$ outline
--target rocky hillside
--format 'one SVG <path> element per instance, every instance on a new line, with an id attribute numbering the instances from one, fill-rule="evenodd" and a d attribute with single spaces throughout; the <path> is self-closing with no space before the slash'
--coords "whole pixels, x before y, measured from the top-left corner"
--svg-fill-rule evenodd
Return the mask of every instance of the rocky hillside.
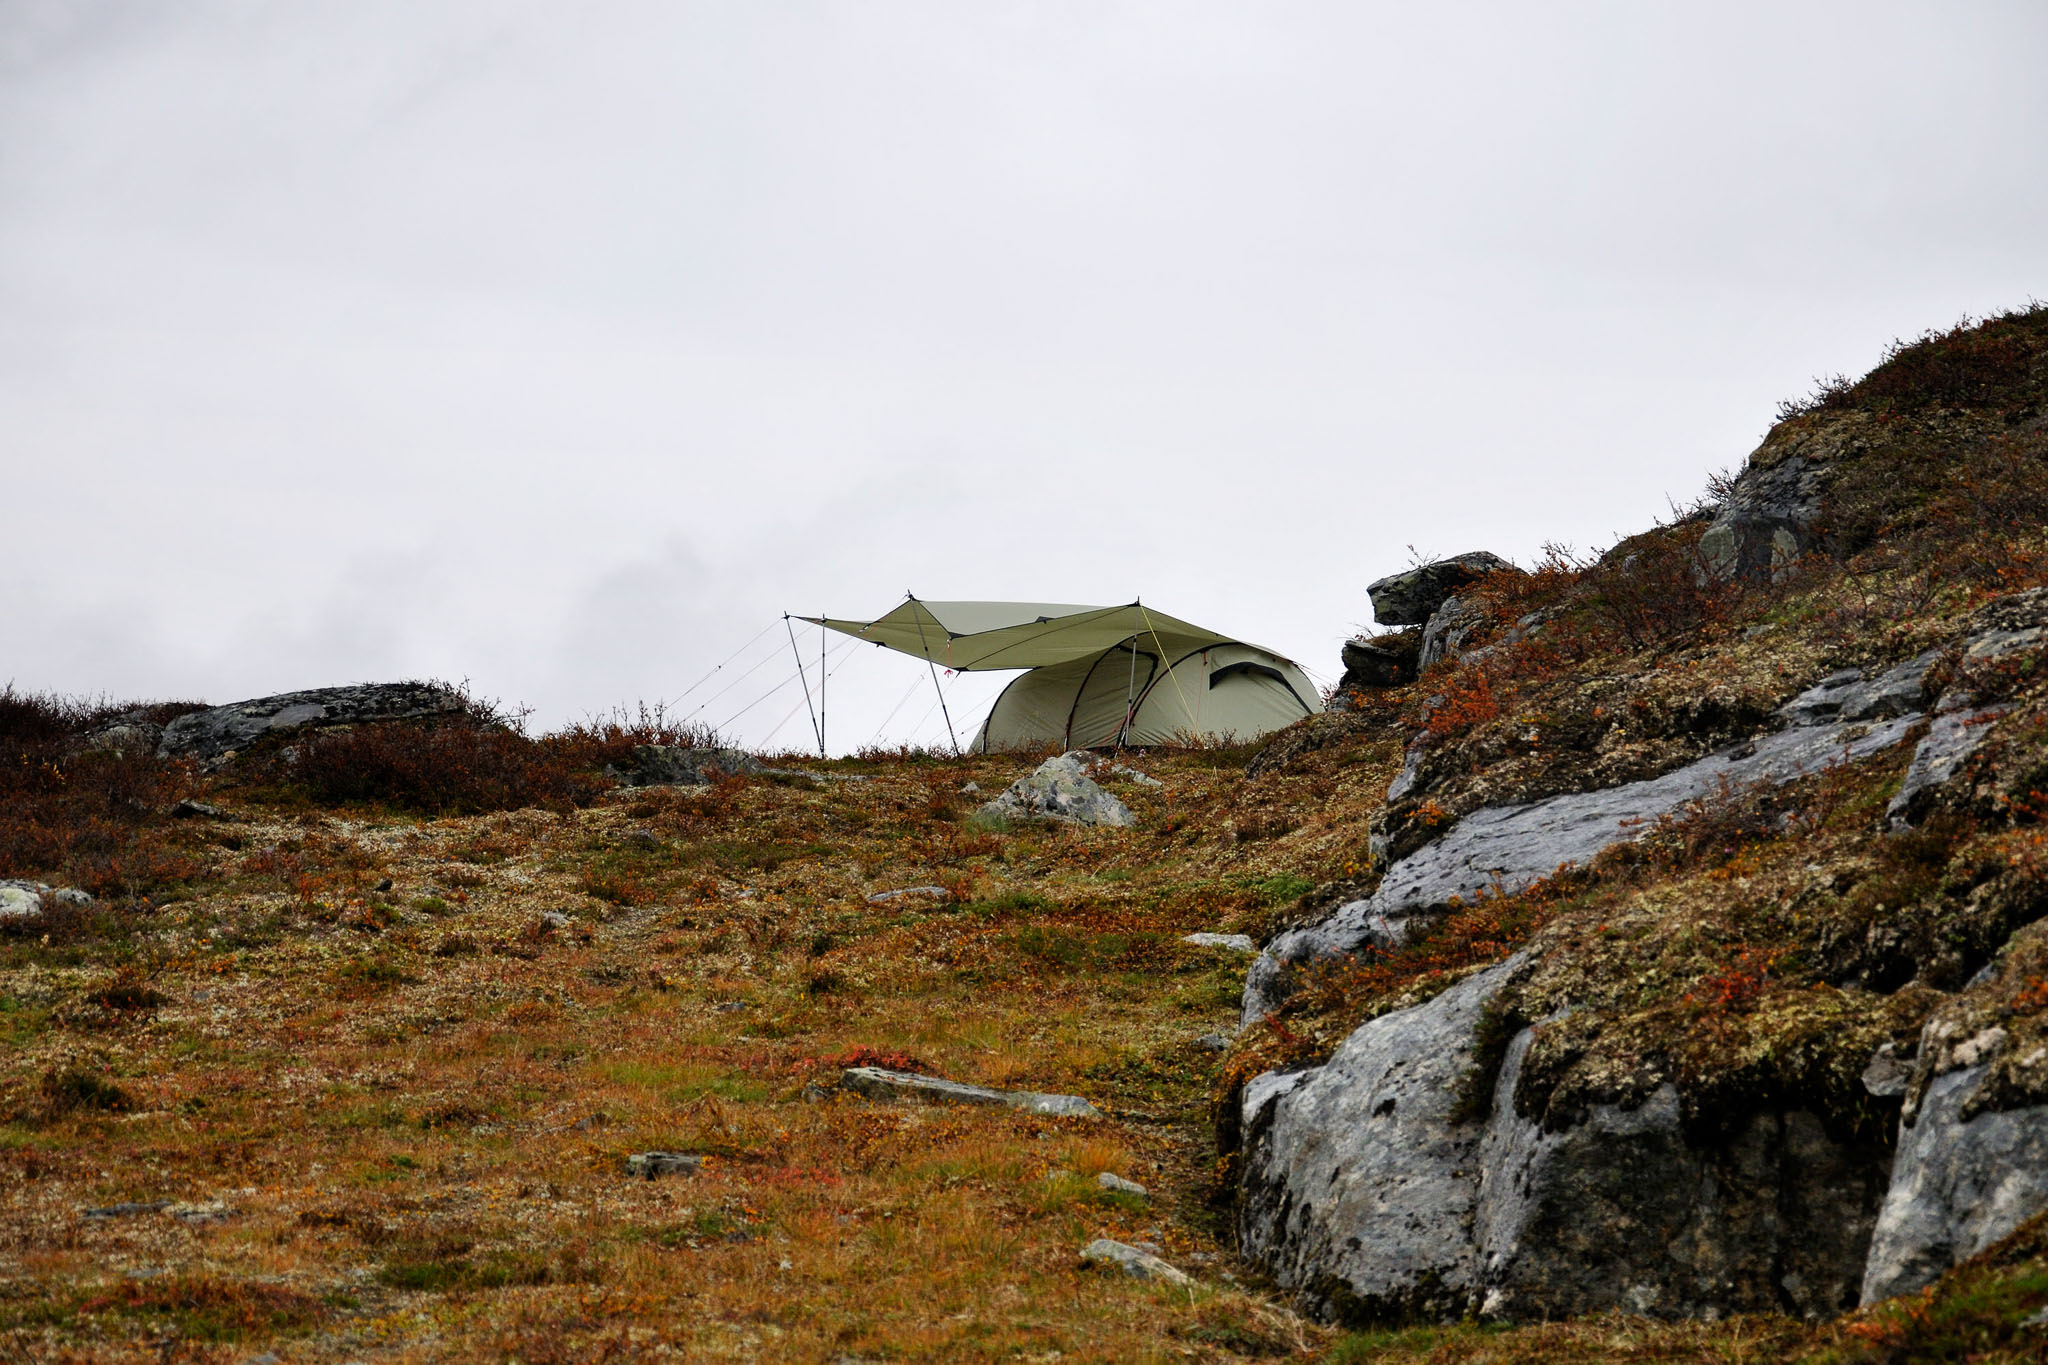
<path id="1" fill-rule="evenodd" d="M 1309 895 L 1251 966 L 1218 1120 L 1235 1172 L 1239 1246 L 1306 1310 L 1331 1319 L 1536 1321 L 1616 1311 L 1673 1319 L 1773 1312 L 1816 1321 L 1925 1290 L 2048 1210 L 2048 882 L 2041 819 L 2048 811 L 2048 535 L 2048 309 L 1901 346 L 1872 374 L 1787 411 L 1732 484 L 1692 513 L 1584 562 L 1558 553 L 1529 573 L 1466 556 L 1373 585 L 1383 621 L 1421 633 L 1359 642 L 1338 706 L 1252 763 L 1268 775 L 1402 750 L 1359 873 Z"/>
<path id="2" fill-rule="evenodd" d="M 901 751 L 832 762 L 735 752 L 645 712 L 541 736 L 457 691 L 425 683 L 329 687 L 237 703 L 110 706 L 0 691 L 0 1358 L 28 1360 L 784 1360 L 1993 1361 L 2048 1355 L 2048 679 L 2048 310 L 1927 337 L 1789 409 L 1739 475 L 1693 510 L 1592 558 L 1557 552 L 1525 570 L 1476 552 L 1371 585 L 1383 632 L 1351 643 L 1333 709 L 1250 748 L 954 759 Z"/>

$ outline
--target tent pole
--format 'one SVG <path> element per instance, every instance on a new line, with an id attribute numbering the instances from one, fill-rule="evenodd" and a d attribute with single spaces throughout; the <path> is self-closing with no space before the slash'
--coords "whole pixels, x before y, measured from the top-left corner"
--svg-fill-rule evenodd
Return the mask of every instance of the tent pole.
<path id="1" fill-rule="evenodd" d="M 820 615 L 820 669 L 821 677 L 818 701 L 818 736 L 821 760 L 827 758 L 825 739 L 825 722 L 826 646 L 827 629 L 821 624 L 827 613 L 821 608 Z"/>
<path id="2" fill-rule="evenodd" d="M 927 659 L 931 678 L 948 731 L 955 757 L 962 756 L 956 733 L 953 728 L 942 688 L 937 678 L 935 661 L 930 657 L 922 620 L 917 619 L 921 650 Z M 912 603 L 918 604 L 914 594 L 906 591 L 906 599 Z"/>
<path id="3" fill-rule="evenodd" d="M 809 710 L 814 729 L 814 735 L 818 740 L 822 757 L 824 751 L 822 731 L 819 721 L 818 711 L 812 702 L 801 654 L 794 639 L 791 618 L 786 612 L 783 617 L 797 665 L 800 680 L 803 684 L 806 706 Z M 821 691 L 824 682 L 821 676 Z"/>
<path id="4" fill-rule="evenodd" d="M 1124 749 L 1127 736 L 1134 720 L 1133 710 L 1135 697 L 1135 670 L 1137 629 L 1137 603 L 1134 602 L 1134 627 L 1130 642 L 1131 657 L 1127 693 L 1126 711 L 1123 725 L 1119 728 L 1116 746 L 1119 752 Z"/>

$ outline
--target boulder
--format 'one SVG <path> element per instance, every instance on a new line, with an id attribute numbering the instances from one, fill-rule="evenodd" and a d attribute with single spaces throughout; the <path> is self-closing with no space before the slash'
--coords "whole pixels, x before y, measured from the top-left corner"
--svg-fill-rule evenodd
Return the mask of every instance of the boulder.
<path id="1" fill-rule="evenodd" d="M 1351 693 L 1401 685 L 1413 681 L 1417 674 L 1420 638 L 1412 629 L 1372 638 L 1360 637 L 1346 641 L 1340 652 L 1344 670 L 1332 694 L 1329 709 L 1342 710 L 1349 706 Z"/>
<path id="2" fill-rule="evenodd" d="M 1105 1171 L 1099 1173 L 1095 1182 L 1098 1188 L 1106 1193 L 1123 1195 L 1139 1198 L 1149 1198 L 1149 1191 L 1144 1185 L 1109 1172 Z"/>
<path id="3" fill-rule="evenodd" d="M 722 777 L 758 775 L 766 770 L 759 760 L 740 750 L 725 748 L 691 748 L 657 745 L 635 745 L 627 765 L 607 767 L 607 775 L 627 787 L 709 785 Z"/>
<path id="4" fill-rule="evenodd" d="M 1099 1110 L 1081 1097 L 1034 1092 L 1008 1091 L 966 1084 L 913 1073 L 874 1067 L 851 1067 L 842 1072 L 841 1089 L 875 1099 L 917 1098 L 931 1102 L 1005 1106 L 1040 1115 L 1091 1118 L 1101 1117 Z"/>
<path id="5" fill-rule="evenodd" d="M 458 692 L 433 683 L 394 683 L 354 685 L 302 691 L 245 701 L 179 716 L 164 727 L 156 752 L 162 757 L 190 757 L 212 765 L 221 762 L 268 734 L 307 729 L 464 714 L 469 704 Z"/>
<path id="6" fill-rule="evenodd" d="M 1521 963 L 1520 957 L 1467 978 L 1428 1003 L 1373 1019 L 1351 1034 L 1324 1065 L 1309 1071 L 1261 1076 L 1246 1086 L 1241 1103 L 1242 1152 L 1238 1229 L 1242 1252 L 1319 1317 L 1348 1319 L 1451 1318 L 1465 1313 L 1478 1288 L 1472 1221 L 1480 1187 L 1475 1161 L 1484 1124 L 1456 1117 L 1461 1080 L 1472 1064 L 1474 1039 L 1483 1012 Z"/>
<path id="7" fill-rule="evenodd" d="M 1474 551 L 1411 568 L 1367 585 L 1377 624 L 1396 626 L 1419 626 L 1425 624 L 1446 600 L 1460 589 L 1494 572 L 1514 569 L 1513 565 L 1490 552 Z"/>
<path id="8" fill-rule="evenodd" d="M 68 887 L 60 888 L 36 881 L 24 880 L 0 880 L 0 924 L 33 921 L 41 918 L 46 904 L 83 905 L 93 903 L 93 896 L 81 889 Z"/>
<path id="9" fill-rule="evenodd" d="M 1429 922 L 1453 899 L 1467 903 L 1496 894 L 1511 894 L 1565 867 L 1583 865 L 1605 848 L 1649 833 L 1660 816 L 1726 789 L 1761 783 L 1781 785 L 1839 762 L 1867 757 L 1902 742 L 1921 717 L 1911 713 L 1881 723 L 1851 722 L 1797 726 L 1728 749 L 1661 776 L 1592 792 L 1567 794 L 1518 805 L 1482 808 L 1465 816 L 1440 837 L 1390 866 L 1372 896 L 1342 904 L 1321 922 L 1281 934 L 1269 943 L 1249 971 L 1243 1004 L 1244 1022 L 1254 1022 L 1275 1008 L 1287 993 L 1287 968 L 1317 957 L 1348 954 L 1369 946 L 1390 947 L 1405 942 L 1415 924 Z"/>
<path id="10" fill-rule="evenodd" d="M 1130 809 L 1087 776 L 1083 763 L 1092 757 L 1084 752 L 1072 752 L 1046 760 L 1032 773 L 1011 784 L 1001 795 L 979 808 L 978 815 L 1009 820 L 1050 819 L 1088 826 L 1130 827 L 1136 820 Z"/>

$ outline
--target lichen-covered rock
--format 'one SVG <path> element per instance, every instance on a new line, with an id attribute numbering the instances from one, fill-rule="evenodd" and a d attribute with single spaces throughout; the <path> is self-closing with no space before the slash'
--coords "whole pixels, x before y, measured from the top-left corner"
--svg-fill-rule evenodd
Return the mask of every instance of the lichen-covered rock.
<path id="1" fill-rule="evenodd" d="M 1899 789 L 1887 805 L 1887 819 L 1894 830 L 1905 829 L 1923 819 L 1937 792 L 1961 772 L 1965 763 L 1988 736 L 1993 725 L 2012 709 L 2007 704 L 1980 708 L 1969 705 L 1966 697 L 1956 698 L 1962 704 L 1951 710 L 1944 704 L 1933 719 L 1925 736 L 1919 741 Z"/>
<path id="2" fill-rule="evenodd" d="M 1920 1289 L 2048 1206 L 2048 1105 L 1963 1117 L 1968 1104 L 1987 1077 L 1989 1068 L 1980 1064 L 1935 1076 L 1922 1099 L 1916 1121 L 1902 1131 L 1890 1188 L 1879 1217 L 1861 1289 L 1864 1304 Z"/>
<path id="3" fill-rule="evenodd" d="M 1488 614 L 1477 601 L 1454 596 L 1446 599 L 1431 616 L 1423 632 L 1417 665 L 1418 672 L 1425 673 L 1448 660 L 1454 662 L 1467 651 L 1488 623 Z"/>
<path id="4" fill-rule="evenodd" d="M 691 748 L 657 745 L 635 745 L 632 750 L 631 761 L 623 767 L 614 766 L 607 769 L 607 775 L 628 787 L 708 785 L 722 777 L 760 774 L 765 769 L 758 759 L 742 751 L 728 748 Z"/>
<path id="5" fill-rule="evenodd" d="M 1583 865 L 1608 846 L 1643 836 L 1660 816 L 1715 792 L 1757 783 L 1783 784 L 1837 762 L 1858 760 L 1902 742 L 1919 717 L 1910 714 L 1877 724 L 1854 722 L 1800 726 L 1759 738 L 1658 777 L 1596 791 L 1563 795 L 1521 805 L 1482 808 L 1466 816 L 1441 837 L 1391 865 L 1373 895 L 1343 904 L 1320 923 L 1284 933 L 1268 944 L 1248 973 L 1242 1013 L 1246 1023 L 1261 1018 L 1285 998 L 1287 969 L 1315 958 L 1353 953 L 1368 945 L 1396 946 L 1454 898 L 1467 903 L 1497 894 L 1516 892 L 1564 867 Z"/>
<path id="6" fill-rule="evenodd" d="M 2001 958 L 1933 1012 L 1921 1030 L 1905 1095 L 1895 1164 L 1862 1282 L 1865 1304 L 1918 1289 L 2048 1208 L 2048 1021 L 2040 1004 L 2038 985 L 2048 971 L 2048 922 L 2037 921 L 2014 936 Z"/>
<path id="7" fill-rule="evenodd" d="M 92 895 L 80 889 L 69 887 L 57 888 L 41 882 L 17 879 L 0 881 L 0 923 L 33 921 L 42 918 L 46 904 L 83 905 L 93 903 Z"/>
<path id="8" fill-rule="evenodd" d="M 1331 696 L 1330 710 L 1343 710 L 1351 707 L 1353 694 L 1367 690 L 1397 686 L 1414 680 L 1417 673 L 1421 638 L 1415 631 L 1403 631 L 1372 638 L 1360 637 L 1346 641 L 1340 652 L 1344 670 Z"/>
<path id="9" fill-rule="evenodd" d="M 1492 1113 L 1475 1161 L 1481 1173 L 1473 1220 L 1481 1313 L 1514 1320 L 1546 1319 L 1615 1310 L 1668 1318 L 1765 1311 L 1820 1318 L 1854 1307 L 1889 1156 L 1878 1142 L 1836 1142 L 1810 1112 L 1756 1113 L 1723 1139 L 1697 1146 L 1684 1131 L 1676 1090 L 1666 1084 L 1635 1108 L 1597 1104 L 1576 1123 L 1556 1132 L 1515 1112 L 1514 1093 L 1534 1034 L 1526 1029 L 1512 1043 L 1495 1086 Z"/>
<path id="10" fill-rule="evenodd" d="M 159 757 L 192 757 L 203 762 L 221 761 L 268 734 L 313 728 L 460 715 L 469 705 L 456 691 L 434 684 L 420 683 L 357 684 L 309 690 L 250 700 L 179 716 L 164 727 L 158 746 Z"/>
<path id="11" fill-rule="evenodd" d="M 1475 551 L 1422 565 L 1375 581 L 1367 587 L 1377 624 L 1396 626 L 1423 626 L 1456 591 L 1490 574 L 1515 569 L 1511 563 L 1489 552 Z"/>
<path id="12" fill-rule="evenodd" d="M 1892 718 L 1923 709 L 1927 701 L 1927 681 L 1942 652 L 1932 649 L 1866 680 L 1864 669 L 1852 668 L 1832 674 L 1786 703 L 1779 711 L 1792 725 L 1813 725 L 1833 722 Z"/>
<path id="13" fill-rule="evenodd" d="M 1889 1152 L 1876 1142 L 1837 1141 L 1810 1112 L 1758 1112 L 1723 1137 L 1698 1140 L 1686 1130 L 1676 1092 L 1666 1084 L 1638 1106 L 1596 1105 L 1560 1129 L 1516 1114 L 1515 1093 L 1535 1033 L 1521 1030 L 1476 1106 L 1470 1097 L 1482 1021 L 1527 960 L 1521 955 L 1467 978 L 1425 1004 L 1381 1016 L 1357 1029 L 1322 1068 L 1258 1077 L 1243 1092 L 1239 1237 L 1246 1254 L 1318 1317 L 1345 1319 L 1457 1318 L 1475 1311 L 1511 1320 L 1543 1320 L 1617 1309 L 1667 1318 L 1772 1311 L 1817 1318 L 1854 1306 L 1884 1182 Z"/>
<path id="14" fill-rule="evenodd" d="M 1343 1318 L 1454 1317 L 1467 1310 L 1477 1287 L 1472 1221 L 1481 1183 L 1476 1158 L 1484 1124 L 1454 1115 L 1482 1012 L 1521 963 L 1517 958 L 1462 981 L 1423 1005 L 1382 1016 L 1355 1030 L 1321 1068 L 1256 1078 L 1243 1092 L 1243 1151 L 1238 1227 L 1242 1252 L 1318 1316 Z"/>
<path id="15" fill-rule="evenodd" d="M 1721 578 L 1782 576 L 1816 540 L 1825 495 L 1839 464 L 1868 448 L 1879 425 L 1868 412 L 1846 411 L 1808 415 L 1778 424 L 1750 457 L 1700 541 L 1698 550 L 1707 571 Z"/>
<path id="16" fill-rule="evenodd" d="M 1136 819 L 1127 806 L 1088 777 L 1084 762 L 1093 756 L 1082 753 L 1069 753 L 1046 760 L 1034 772 L 1014 782 L 1000 796 L 980 807 L 978 815 L 1008 820 L 1051 819 L 1087 826 L 1129 827 Z"/>

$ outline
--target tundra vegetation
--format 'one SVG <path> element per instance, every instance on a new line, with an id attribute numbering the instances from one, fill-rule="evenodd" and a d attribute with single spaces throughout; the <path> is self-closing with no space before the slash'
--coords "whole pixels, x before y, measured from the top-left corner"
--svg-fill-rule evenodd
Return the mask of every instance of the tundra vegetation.
<path id="1" fill-rule="evenodd" d="M 1898 1116 L 1858 1082 L 1878 1045 L 1910 1046 L 1929 1013 L 1993 959 L 2016 966 L 1989 1012 L 2022 1039 L 2048 1032 L 2048 775 L 2048 700 L 2036 651 L 1969 679 L 1978 697 L 2012 706 L 1967 772 L 1903 835 L 1885 819 L 1911 746 L 1770 789 L 1721 791 L 1584 867 L 1453 911 L 1411 944 L 1318 966 L 1279 1010 L 1237 1034 L 1244 956 L 1181 941 L 1191 931 L 1271 935 L 1372 888 L 1378 869 L 1476 808 L 1650 776 L 1765 726 L 1775 707 L 1837 668 L 1888 666 L 1949 638 L 1984 604 L 2048 583 L 2048 310 L 2036 308 L 1899 346 L 1870 376 L 1785 408 L 1774 441 L 1848 421 L 1867 435 L 1835 476 L 1823 541 L 1775 574 L 1721 576 L 1699 550 L 1717 497 L 1595 557 L 1554 550 L 1531 573 L 1493 573 L 1466 591 L 1482 608 L 1463 655 L 1249 748 L 1155 750 L 1100 778 L 1138 817 L 1121 829 L 973 819 L 977 804 L 1046 754 L 959 758 L 897 750 L 826 762 L 789 756 L 700 787 L 621 787 L 610 776 L 638 744 L 711 743 L 645 710 L 537 737 L 496 709 L 267 739 L 209 769 L 122 736 L 189 711 L 0 692 L 0 875 L 91 892 L 0 925 L 0 1358 L 67 1360 L 758 1360 L 2037 1361 L 2048 1348 L 2048 1225 L 2038 1219 L 1920 1293 L 1822 1322 L 1773 1317 L 1338 1327 L 1307 1320 L 1233 1256 L 1229 1113 L 1246 1077 L 1323 1058 L 1352 1030 L 1527 948 L 1538 965 L 1482 1024 L 1482 1059 L 1527 1023 L 1571 1012 L 1532 1047 L 1517 1105 L 1556 1115 L 1674 1083 L 1702 1132 L 1793 1096 L 1845 1131 L 1885 1135 Z M 869 1100 L 836 1084 L 855 1065 L 1088 1098 L 1102 1118 Z M 1146 1281 L 1082 1262 L 1080 1248 L 1102 1237 L 1152 1247 L 1193 1282 Z M 627 1157 L 654 1151 L 703 1157 L 694 1171 L 628 1175 Z M 1415 740 L 1425 796 L 1386 799 Z"/>

